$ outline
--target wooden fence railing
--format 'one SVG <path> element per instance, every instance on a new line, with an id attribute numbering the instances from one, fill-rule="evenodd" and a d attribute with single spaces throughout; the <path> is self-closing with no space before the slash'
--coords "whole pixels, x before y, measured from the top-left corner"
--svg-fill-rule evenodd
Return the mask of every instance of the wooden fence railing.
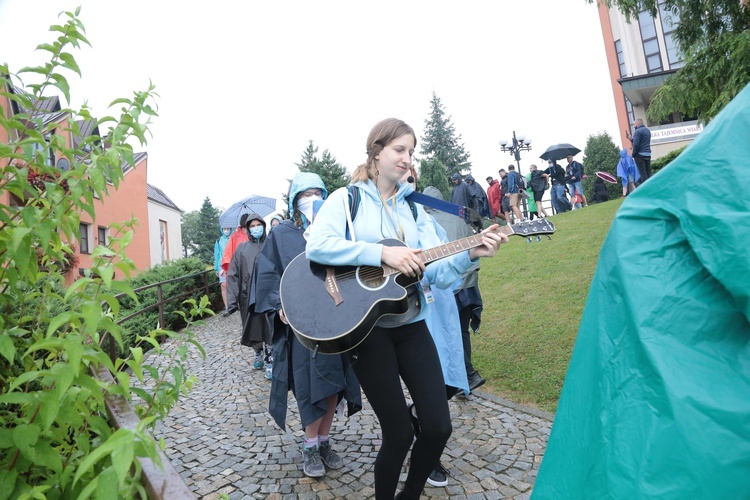
<path id="1" fill-rule="evenodd" d="M 165 328 L 165 305 L 203 290 L 208 295 L 210 287 L 218 285 L 218 280 L 214 281 L 208 277 L 215 277 L 213 269 L 202 272 L 184 276 L 141 287 L 133 290 L 135 293 L 153 288 L 157 288 L 157 302 L 131 314 L 119 320 L 118 325 L 154 308 L 158 308 L 159 322 L 159 328 Z M 139 459 L 142 470 L 141 480 L 151 500 L 179 500 L 196 498 L 194 494 L 189 488 L 174 468 L 168 458 L 160 450 L 157 442 L 157 448 L 162 463 L 161 467 L 150 459 Z M 135 429 L 140 419 L 124 397 L 107 394 L 105 398 L 108 413 L 116 428 Z M 203 285 L 167 298 L 163 296 L 163 285 L 193 278 L 201 274 L 203 279 Z M 108 383 L 116 383 L 110 372 L 104 367 L 99 367 L 94 374 L 98 379 Z M 114 362 L 116 357 L 115 342 L 109 337 L 108 342 L 110 359 Z M 118 299 L 125 294 L 119 294 Z"/>

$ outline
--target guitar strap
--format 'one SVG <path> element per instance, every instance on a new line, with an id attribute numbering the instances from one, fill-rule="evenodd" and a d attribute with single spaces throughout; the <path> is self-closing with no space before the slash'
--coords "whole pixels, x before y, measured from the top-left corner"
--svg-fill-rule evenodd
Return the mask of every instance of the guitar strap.
<path id="1" fill-rule="evenodd" d="M 411 201 L 460 217 L 468 224 L 474 222 L 481 221 L 482 217 L 477 211 L 468 207 L 458 205 L 414 191 L 409 195 L 404 198 L 408 201 Z"/>

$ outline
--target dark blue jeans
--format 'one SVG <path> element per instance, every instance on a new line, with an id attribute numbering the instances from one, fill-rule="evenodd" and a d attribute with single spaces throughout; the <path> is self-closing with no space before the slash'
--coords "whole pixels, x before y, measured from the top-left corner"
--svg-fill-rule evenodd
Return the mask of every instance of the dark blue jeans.
<path id="1" fill-rule="evenodd" d="M 550 195 L 551 193 L 551 201 L 556 213 L 560 212 L 560 208 L 558 203 L 558 199 L 565 197 L 565 190 L 563 184 L 554 184 L 551 188 Z"/>

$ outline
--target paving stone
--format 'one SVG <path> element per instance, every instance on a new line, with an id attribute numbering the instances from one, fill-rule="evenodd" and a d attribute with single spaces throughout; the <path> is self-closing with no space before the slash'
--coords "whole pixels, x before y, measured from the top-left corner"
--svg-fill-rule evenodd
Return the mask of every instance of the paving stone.
<path id="1" fill-rule="evenodd" d="M 331 433 L 345 461 L 345 467 L 336 471 L 331 470 L 321 479 L 305 477 L 301 469 L 300 445 L 303 436 L 295 401 L 290 393 L 286 432 L 277 428 L 267 412 L 270 385 L 263 372 L 251 369 L 252 351 L 239 344 L 240 320 L 237 314 L 228 318 L 214 317 L 194 328 L 207 354 L 205 361 L 191 346 L 187 366 L 200 381 L 187 396 L 183 396 L 166 419 L 157 425 L 154 435 L 165 440 L 167 455 L 185 482 L 199 498 L 294 500 L 321 500 L 370 498 L 374 496 L 373 465 L 381 444 L 380 428 L 369 405 L 352 418 L 336 418 Z M 546 448 L 552 417 L 476 390 L 470 397 L 455 397 L 449 403 L 454 429 L 441 460 L 450 473 L 448 487 L 441 488 L 426 486 L 423 499 L 528 499 Z M 158 366 L 164 359 L 152 358 L 148 361 Z M 399 480 L 406 480 L 406 466 Z"/>

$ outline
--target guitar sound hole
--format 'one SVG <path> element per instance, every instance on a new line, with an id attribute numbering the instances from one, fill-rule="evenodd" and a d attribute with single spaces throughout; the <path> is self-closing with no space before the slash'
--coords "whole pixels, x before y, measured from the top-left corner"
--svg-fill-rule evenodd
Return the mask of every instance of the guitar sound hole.
<path id="1" fill-rule="evenodd" d="M 379 267 L 360 267 L 357 272 L 357 280 L 361 286 L 371 289 L 378 289 L 383 287 L 386 283 L 387 279 L 383 274 L 383 269 Z"/>

